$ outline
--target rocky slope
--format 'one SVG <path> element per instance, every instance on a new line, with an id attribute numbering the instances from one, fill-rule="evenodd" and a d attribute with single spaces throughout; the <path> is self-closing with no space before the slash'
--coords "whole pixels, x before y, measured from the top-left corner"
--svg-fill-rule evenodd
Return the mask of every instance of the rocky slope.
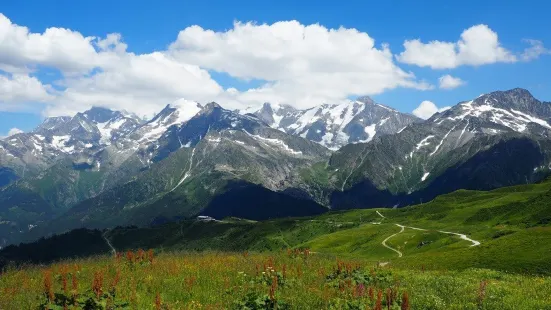
<path id="1" fill-rule="evenodd" d="M 412 124 L 397 134 L 379 138 L 367 144 L 348 145 L 333 155 L 327 168 L 330 173 L 330 182 L 337 191 L 332 198 L 333 207 L 369 206 L 384 203 L 384 205 L 401 205 L 433 198 L 435 195 L 461 188 L 474 189 L 489 189 L 507 185 L 538 181 L 549 172 L 551 160 L 551 147 L 549 138 L 551 133 L 551 104 L 536 100 L 527 90 L 515 89 L 508 91 L 490 93 L 457 105 L 446 111 L 435 115 L 425 122 Z M 372 196 L 371 201 L 360 201 L 367 196 Z"/>
<path id="2" fill-rule="evenodd" d="M 95 108 L 71 118 L 48 119 L 33 132 L 9 138 L 33 141 L 38 136 L 44 137 L 43 144 L 34 146 L 34 150 L 43 148 L 39 158 L 44 167 L 33 174 L 19 175 L 8 166 L 3 169 L 4 183 L 14 182 L 0 189 L 0 198 L 9 199 L 17 193 L 33 193 L 26 202 L 23 194 L 16 207 L 1 213 L 6 225 L 13 231 L 19 232 L 37 224 L 37 219 L 49 220 L 53 218 L 70 219 L 65 225 L 42 225 L 35 230 L 47 234 L 56 229 L 76 225 L 93 225 L 95 218 L 101 218 L 101 223 L 129 223 L 133 221 L 148 224 L 161 216 L 169 218 L 194 215 L 209 206 L 209 202 L 217 195 L 227 191 L 225 187 L 236 182 L 265 190 L 265 195 L 300 186 L 300 170 L 318 161 L 327 161 L 331 152 L 322 146 L 297 136 L 293 136 L 271 128 L 254 116 L 244 115 L 227 110 L 214 103 L 202 106 L 197 103 L 180 100 L 164 109 L 150 121 L 141 123 L 116 112 Z M 33 205 L 33 214 L 24 217 L 13 211 L 24 204 Z M 162 211 L 156 207 L 167 200 L 171 201 L 170 207 Z M 303 214 L 297 209 L 272 214 Z M 308 202 L 316 212 L 324 208 L 315 203 Z M 58 151 L 49 158 L 44 156 L 54 147 Z M 270 216 L 268 211 L 261 211 L 259 217 Z M 25 163 L 23 154 L 19 159 Z"/>
<path id="3" fill-rule="evenodd" d="M 0 239 L 0 246 L 24 238 L 29 239 L 82 226 L 104 228 L 124 224 L 150 225 L 203 214 L 217 217 L 236 216 L 256 219 L 317 214 L 331 208 L 338 209 L 364 207 L 401 206 L 430 200 L 437 195 L 459 189 L 490 189 L 503 186 L 538 181 L 550 173 L 551 163 L 551 104 L 536 100 L 527 90 L 515 89 L 509 91 L 495 92 L 461 103 L 424 121 L 377 104 L 367 98 L 332 106 L 326 105 L 303 111 L 284 106 L 266 104 L 257 111 L 230 111 L 213 102 L 203 105 L 183 99 L 167 106 L 151 120 L 143 121 L 128 114 L 97 108 L 69 117 L 49 118 L 33 132 L 14 135 L 0 141 Z M 345 145 L 334 153 L 324 146 L 335 148 Z"/>
<path id="4" fill-rule="evenodd" d="M 402 113 L 389 107 L 375 103 L 370 97 L 361 97 L 356 100 L 334 105 L 325 104 L 305 110 L 297 110 L 289 106 L 266 103 L 258 110 L 250 109 L 241 112 L 255 115 L 272 127 L 291 134 L 303 137 L 335 150 L 349 143 L 355 143 L 368 142 L 377 137 L 398 132 L 408 125 L 421 120 L 413 115 Z"/>

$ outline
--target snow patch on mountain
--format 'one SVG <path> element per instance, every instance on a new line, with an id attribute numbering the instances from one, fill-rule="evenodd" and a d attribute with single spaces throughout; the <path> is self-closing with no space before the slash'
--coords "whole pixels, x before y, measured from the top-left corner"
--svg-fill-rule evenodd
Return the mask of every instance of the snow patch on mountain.
<path id="1" fill-rule="evenodd" d="M 291 148 L 283 141 L 279 139 L 267 138 L 262 137 L 258 135 L 254 135 L 249 133 L 246 131 L 244 132 L 248 134 L 248 135 L 256 140 L 268 145 L 275 146 L 284 151 L 291 154 L 296 155 L 303 155 L 302 151 L 297 151 Z"/>
<path id="2" fill-rule="evenodd" d="M 138 131 L 143 132 L 143 134 L 139 141 L 140 143 L 152 141 L 159 139 L 172 125 L 181 125 L 191 119 L 201 111 L 201 106 L 196 102 L 180 99 L 169 105 L 149 122 L 143 125 Z"/>
<path id="3" fill-rule="evenodd" d="M 180 99 L 173 102 L 170 106 L 175 107 L 176 109 L 176 118 L 172 124 L 182 123 L 186 122 L 196 115 L 201 111 L 201 106 L 196 102 L 183 99 Z"/>
<path id="4" fill-rule="evenodd" d="M 435 135 L 429 135 L 422 140 L 416 145 L 415 150 L 418 150 L 423 147 L 426 146 L 430 145 L 430 142 L 427 141 L 435 137 L 433 136 Z"/>
<path id="5" fill-rule="evenodd" d="M 441 140 L 439 144 L 436 147 L 433 152 L 429 154 L 429 156 L 433 156 L 439 150 L 442 145 L 444 141 L 455 128 L 457 126 L 454 126 L 447 132 Z"/>
<path id="6" fill-rule="evenodd" d="M 414 153 L 422 148 L 426 146 L 429 146 L 430 144 L 429 140 L 435 137 L 434 135 L 429 135 L 420 141 L 410 153 L 405 155 L 405 158 L 412 158 Z"/>
<path id="7" fill-rule="evenodd" d="M 336 104 L 325 104 L 304 110 L 297 110 L 287 106 L 264 103 L 261 108 L 254 112 L 250 108 L 239 113 L 247 112 L 255 115 L 272 127 L 284 132 L 306 138 L 330 149 L 335 150 L 349 143 L 370 142 L 375 136 L 396 133 L 399 129 L 419 120 L 414 116 L 401 113 L 391 108 L 375 103 L 369 97 L 363 97 L 356 100 L 349 100 Z"/>
<path id="8" fill-rule="evenodd" d="M 366 126 L 364 129 L 365 133 L 369 135 L 368 136 L 367 140 L 364 141 L 367 142 L 368 142 L 372 140 L 376 134 L 376 130 L 377 124 L 371 124 L 373 125 Z"/>
<path id="9" fill-rule="evenodd" d="M 100 143 L 107 145 L 109 145 L 111 141 L 113 132 L 114 130 L 118 130 L 126 121 L 126 119 L 122 118 L 116 120 L 112 120 L 102 123 L 97 123 L 97 127 L 99 131 L 101 136 L 100 139 Z"/>
<path id="10" fill-rule="evenodd" d="M 422 182 L 424 182 L 430 174 L 430 172 L 425 172 L 421 179 Z"/>
<path id="11" fill-rule="evenodd" d="M 327 132 L 322 138 L 321 144 L 324 145 L 330 145 L 331 141 L 333 140 L 334 134 L 330 132 Z M 329 147 L 329 149 L 335 150 L 339 148 L 333 148 Z"/>
<path id="12" fill-rule="evenodd" d="M 315 115 L 319 112 L 317 108 L 312 108 L 310 109 L 305 111 L 299 119 L 293 124 L 287 127 L 290 129 L 294 129 L 293 130 L 298 133 L 302 133 L 307 125 L 313 123 L 319 119 L 319 116 Z"/>
<path id="13" fill-rule="evenodd" d="M 484 119 L 493 123 L 507 127 L 516 132 L 523 132 L 526 130 L 528 123 L 534 123 L 551 130 L 551 125 L 545 120 L 513 108 L 506 108 L 495 106 L 501 103 L 495 98 L 489 95 L 484 95 L 484 97 L 480 97 L 476 99 L 462 103 L 450 110 L 449 114 L 451 115 L 444 118 L 437 117 L 433 120 L 438 124 L 442 124 L 442 122 L 447 121 L 455 122 L 462 121 L 470 117 L 475 118 Z"/>
<path id="14" fill-rule="evenodd" d="M 69 142 L 72 136 L 68 135 L 63 135 L 65 136 L 52 136 L 52 146 L 56 149 L 62 152 L 67 153 L 72 153 L 74 150 L 74 146 L 66 146 L 67 142 Z"/>
<path id="15" fill-rule="evenodd" d="M 541 119 L 524 113 L 520 111 L 514 110 L 516 109 L 512 109 L 510 110 L 517 114 L 521 116 L 520 117 L 529 122 L 537 123 L 538 124 L 549 129 L 551 129 L 551 125 L 549 125 L 549 123 Z"/>

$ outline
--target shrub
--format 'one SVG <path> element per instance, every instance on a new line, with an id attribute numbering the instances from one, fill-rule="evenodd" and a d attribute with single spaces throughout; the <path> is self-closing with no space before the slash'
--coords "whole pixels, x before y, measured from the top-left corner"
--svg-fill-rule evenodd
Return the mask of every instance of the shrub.
<path id="1" fill-rule="evenodd" d="M 235 302 L 232 309 L 239 310 L 264 310 L 273 309 L 284 310 L 291 309 L 290 305 L 283 301 L 275 299 L 270 298 L 269 294 L 260 294 L 256 292 L 250 292 L 245 297 L 240 300 Z"/>

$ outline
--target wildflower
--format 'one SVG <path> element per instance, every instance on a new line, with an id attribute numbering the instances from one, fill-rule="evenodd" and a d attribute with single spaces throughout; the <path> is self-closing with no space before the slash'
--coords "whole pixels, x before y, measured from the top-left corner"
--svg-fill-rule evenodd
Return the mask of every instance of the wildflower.
<path id="1" fill-rule="evenodd" d="M 278 280 L 277 276 L 274 276 L 273 280 L 271 285 L 269 294 L 270 300 L 275 301 L 275 295 L 277 288 L 278 284 Z"/>
<path id="2" fill-rule="evenodd" d="M 137 260 L 141 261 L 139 262 L 143 261 L 144 257 L 145 257 L 145 253 L 143 249 L 140 248 L 137 253 L 136 258 L 137 256 Z"/>
<path id="3" fill-rule="evenodd" d="M 363 297 L 365 294 L 365 287 L 363 283 L 359 283 L 361 284 L 356 285 L 354 295 L 356 298 Z"/>
<path id="4" fill-rule="evenodd" d="M 102 285 L 103 287 L 103 275 L 101 271 L 94 273 L 94 277 L 92 287 L 92 289 L 98 299 L 99 299 L 103 292 Z"/>
<path id="5" fill-rule="evenodd" d="M 391 288 L 387 288 L 386 295 L 386 299 L 387 309 L 390 310 L 390 308 L 393 303 L 393 298 L 392 290 Z"/>
<path id="6" fill-rule="evenodd" d="M 162 300 L 161 302 L 161 297 L 159 293 L 157 293 L 155 299 L 155 309 L 157 310 L 161 310 Z"/>
<path id="7" fill-rule="evenodd" d="M 75 270 L 72 274 L 72 293 L 75 305 L 72 305 L 76 307 L 77 299 L 76 301 L 76 297 L 78 290 L 78 281 L 76 273 L 76 271 Z"/>
<path id="8" fill-rule="evenodd" d="M 52 279 L 52 274 L 51 270 L 49 270 L 44 272 L 44 292 L 49 302 L 52 302 L 54 299 L 54 293 Z"/>
<path id="9" fill-rule="evenodd" d="M 62 288 L 64 293 L 66 294 L 68 293 L 67 280 L 67 274 L 65 268 L 64 269 L 63 267 L 61 276 L 62 278 Z"/>
<path id="10" fill-rule="evenodd" d="M 383 292 L 380 290 L 378 290 L 376 303 L 375 306 L 375 310 L 382 310 L 382 298 Z"/>
<path id="11" fill-rule="evenodd" d="M 484 301 L 486 295 L 486 291 L 487 281 L 481 281 L 479 288 L 478 293 L 477 299 L 479 307 L 482 307 L 482 305 Z"/>
<path id="12" fill-rule="evenodd" d="M 410 310 L 409 299 L 408 293 L 406 292 L 404 292 L 402 296 L 401 310 Z"/>
<path id="13" fill-rule="evenodd" d="M 371 301 L 375 300 L 374 299 L 374 294 L 373 287 L 370 286 L 368 290 L 368 295 Z"/>
<path id="14" fill-rule="evenodd" d="M 115 277 L 111 285 L 111 288 L 114 290 L 119 282 L 120 282 L 120 278 L 121 272 L 118 268 L 115 275 Z"/>
<path id="15" fill-rule="evenodd" d="M 73 272 L 72 275 L 72 289 L 73 291 L 77 291 L 78 289 L 78 280 L 76 276 L 76 272 Z"/>

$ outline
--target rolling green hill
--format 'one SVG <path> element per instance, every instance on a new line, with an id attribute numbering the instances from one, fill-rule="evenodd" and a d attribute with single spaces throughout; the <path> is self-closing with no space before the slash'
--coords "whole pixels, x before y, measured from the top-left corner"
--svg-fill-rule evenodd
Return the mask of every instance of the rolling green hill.
<path id="1" fill-rule="evenodd" d="M 428 203 L 399 209 L 374 209 L 331 212 L 315 217 L 278 219 L 259 222 L 230 218 L 219 221 L 206 221 L 187 220 L 147 228 L 129 227 L 120 227 L 107 231 L 90 231 L 88 237 L 96 240 L 94 244 L 104 243 L 107 238 L 117 251 L 141 248 L 154 248 L 160 251 L 182 250 L 187 251 L 219 250 L 224 251 L 269 251 L 291 248 L 309 248 L 312 252 L 345 257 L 359 257 L 396 266 L 436 269 L 462 269 L 472 267 L 545 274 L 551 274 L 551 242 L 551 210 L 549 203 L 551 196 L 551 180 L 537 184 L 514 186 L 491 191 L 470 191 L 462 190 L 440 196 Z M 47 257 L 40 257 L 40 251 L 32 251 L 45 243 L 52 245 L 51 238 L 25 245 L 8 247 L 0 252 L 3 261 L 49 261 L 67 257 L 90 255 L 90 251 L 81 253 L 77 250 L 57 256 L 49 253 Z M 76 232 L 70 232 L 56 238 L 70 248 L 72 242 L 79 243 Z M 110 248 L 97 246 L 97 254 L 105 253 Z"/>
<path id="2" fill-rule="evenodd" d="M 428 203 L 399 209 L 386 208 L 329 212 L 318 216 L 260 221 L 245 220 L 231 217 L 220 220 L 187 220 L 150 227 L 120 227 L 110 230 L 79 229 L 31 243 L 8 247 L 0 251 L 0 290 L 11 294 L 0 298 L 0 308 L 15 309 L 36 308 L 38 304 L 63 307 L 68 303 L 91 304 L 113 302 L 139 309 L 156 308 L 187 309 L 191 305 L 204 305 L 208 308 L 249 309 L 274 309 L 273 302 L 286 309 L 375 309 L 378 304 L 398 309 L 548 309 L 551 286 L 551 236 L 550 213 L 551 179 L 541 183 L 510 187 L 487 192 L 462 190 L 440 196 Z M 65 285 L 69 276 L 77 287 L 69 291 Z M 110 285 L 109 293 L 99 294 L 105 277 L 105 288 Z"/>

